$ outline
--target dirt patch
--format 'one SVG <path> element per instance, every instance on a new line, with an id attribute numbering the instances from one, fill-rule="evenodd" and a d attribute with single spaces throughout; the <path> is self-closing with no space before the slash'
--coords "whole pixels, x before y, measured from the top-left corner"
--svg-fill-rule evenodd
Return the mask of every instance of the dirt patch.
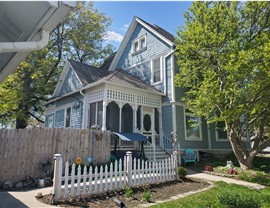
<path id="1" fill-rule="evenodd" d="M 87 197 L 78 197 L 74 199 L 61 200 L 57 204 L 58 206 L 65 207 L 74 207 L 108 208 L 117 207 L 114 201 L 115 197 L 116 198 L 123 202 L 126 207 L 135 207 L 139 205 L 148 202 L 143 201 L 144 188 L 151 190 L 151 198 L 150 203 L 162 200 L 166 200 L 173 196 L 184 193 L 204 188 L 209 186 L 209 183 L 201 180 L 196 179 L 185 179 L 185 181 L 178 180 L 174 181 L 156 184 L 152 184 L 147 186 L 141 187 L 137 187 L 133 188 L 133 194 L 131 198 L 126 198 L 124 190 L 109 192 L 102 194 L 98 194 Z M 44 203 L 49 203 L 53 200 L 51 195 L 46 195 L 38 200 Z"/>

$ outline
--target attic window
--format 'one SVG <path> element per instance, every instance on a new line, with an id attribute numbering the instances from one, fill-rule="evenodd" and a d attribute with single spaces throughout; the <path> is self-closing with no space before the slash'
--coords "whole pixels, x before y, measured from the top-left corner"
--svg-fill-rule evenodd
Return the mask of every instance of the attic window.
<path id="1" fill-rule="evenodd" d="M 146 35 L 142 36 L 138 38 L 133 41 L 133 53 L 135 53 L 143 51 L 145 48 L 146 50 Z"/>

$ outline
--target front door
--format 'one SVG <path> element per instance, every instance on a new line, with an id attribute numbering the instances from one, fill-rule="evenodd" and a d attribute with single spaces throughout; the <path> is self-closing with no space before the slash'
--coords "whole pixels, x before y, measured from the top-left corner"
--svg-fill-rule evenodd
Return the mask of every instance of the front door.
<path id="1" fill-rule="evenodd" d="M 142 124 L 143 130 L 143 134 L 147 137 L 149 142 L 153 144 L 154 144 L 154 140 L 153 142 L 154 136 L 154 118 L 153 109 L 148 107 L 144 107 L 143 111 Z"/>

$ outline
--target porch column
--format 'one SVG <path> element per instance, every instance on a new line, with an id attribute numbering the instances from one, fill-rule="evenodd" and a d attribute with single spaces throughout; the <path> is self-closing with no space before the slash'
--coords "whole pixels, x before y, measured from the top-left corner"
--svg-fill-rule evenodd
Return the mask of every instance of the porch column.
<path id="1" fill-rule="evenodd" d="M 155 125 L 155 109 L 153 106 L 152 111 L 152 120 L 151 124 L 152 134 L 152 144 L 154 148 L 154 161 L 156 161 L 156 143 L 155 139 L 156 140 Z"/>
<path id="2" fill-rule="evenodd" d="M 103 105 L 102 120 L 102 130 L 106 130 L 106 113 L 107 105 L 107 101 L 103 101 Z"/>
<path id="3" fill-rule="evenodd" d="M 119 132 L 123 131 L 122 130 L 122 109 L 123 105 L 121 102 L 119 105 L 118 103 L 119 109 Z"/>
<path id="4" fill-rule="evenodd" d="M 137 133 L 137 127 L 136 129 L 137 123 L 137 110 L 138 106 L 136 105 L 132 105 L 133 113 L 133 133 Z"/>

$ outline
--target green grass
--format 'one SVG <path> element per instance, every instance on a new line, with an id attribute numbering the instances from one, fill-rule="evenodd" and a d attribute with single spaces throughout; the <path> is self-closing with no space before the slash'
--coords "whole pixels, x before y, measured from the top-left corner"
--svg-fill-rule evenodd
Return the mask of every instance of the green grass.
<path id="1" fill-rule="evenodd" d="M 152 206 L 150 207 L 157 208 L 199 208 L 218 208 L 243 207 L 250 207 L 251 205 L 255 205 L 252 207 L 270 208 L 270 187 L 259 191 L 250 189 L 246 187 L 241 186 L 232 184 L 227 184 L 223 182 L 217 182 L 214 187 L 209 190 L 193 195 L 188 196 L 181 199 L 175 200 L 168 202 Z M 235 204 L 231 205 L 226 205 L 226 198 L 229 202 L 235 199 Z M 227 197 L 229 198 L 224 197 L 224 193 L 234 193 Z"/>

